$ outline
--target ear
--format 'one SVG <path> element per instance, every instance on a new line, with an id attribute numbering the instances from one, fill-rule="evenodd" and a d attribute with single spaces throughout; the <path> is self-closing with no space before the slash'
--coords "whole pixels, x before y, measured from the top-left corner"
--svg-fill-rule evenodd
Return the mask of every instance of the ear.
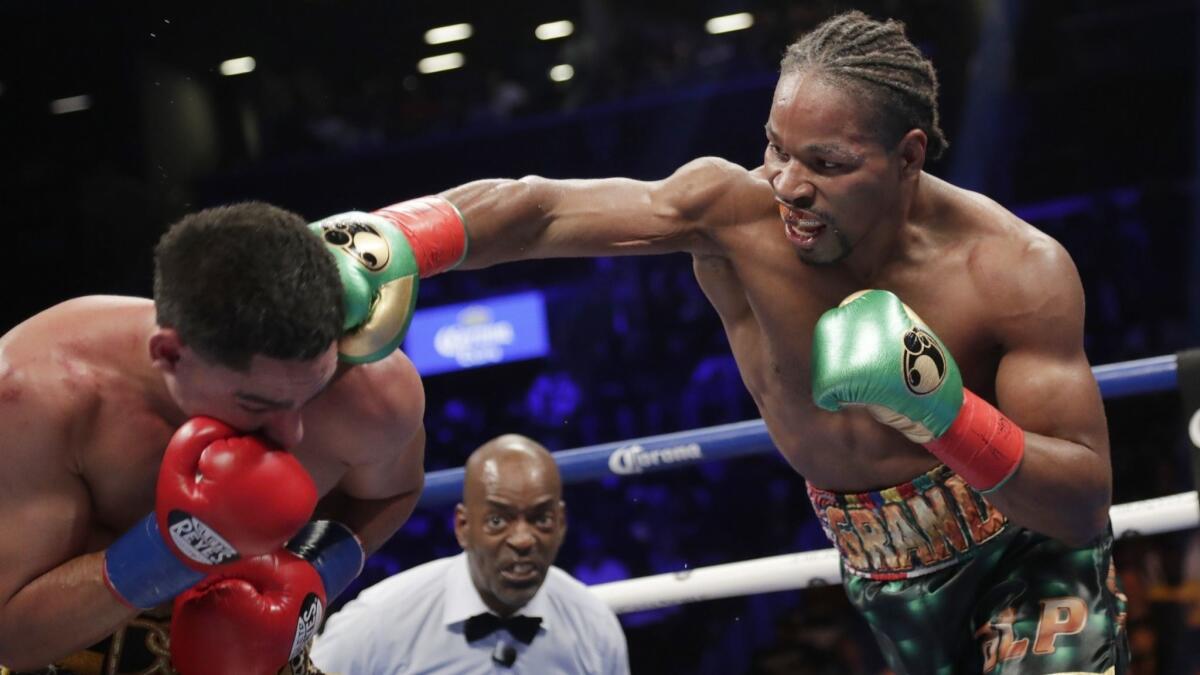
<path id="1" fill-rule="evenodd" d="M 903 136 L 897 147 L 900 158 L 901 174 L 902 180 L 917 177 L 923 169 L 926 153 L 928 138 L 924 131 L 920 129 L 912 129 Z"/>
<path id="2" fill-rule="evenodd" d="M 466 507 L 462 503 L 458 503 L 455 508 L 454 521 L 454 526 L 455 536 L 460 548 L 466 549 L 468 544 L 466 536 L 468 527 Z"/>
<path id="3" fill-rule="evenodd" d="M 148 343 L 149 354 L 154 366 L 161 371 L 168 373 L 174 372 L 182 353 L 183 344 L 178 334 L 174 329 L 159 327 L 151 336 Z"/>
<path id="4" fill-rule="evenodd" d="M 558 503 L 559 513 L 559 520 L 561 525 L 560 530 L 560 535 L 565 535 L 568 523 L 566 506 L 564 501 L 560 500 Z"/>

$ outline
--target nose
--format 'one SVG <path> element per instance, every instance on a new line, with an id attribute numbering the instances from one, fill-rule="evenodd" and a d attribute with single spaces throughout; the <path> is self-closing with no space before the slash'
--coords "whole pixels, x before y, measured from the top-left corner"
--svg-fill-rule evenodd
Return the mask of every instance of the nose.
<path id="1" fill-rule="evenodd" d="M 286 449 L 296 446 L 303 439 L 303 428 L 302 417 L 299 410 L 288 410 L 274 413 L 266 420 L 261 431 L 282 448 Z"/>
<path id="2" fill-rule="evenodd" d="M 537 541 L 533 535 L 532 528 L 523 518 L 516 523 L 506 543 L 517 552 L 523 554 L 529 552 Z"/>
<path id="3" fill-rule="evenodd" d="M 812 205 L 815 194 L 815 188 L 808 176 L 798 162 L 792 161 L 785 165 L 772 179 L 772 185 L 777 196 L 791 205 L 802 208 L 807 208 Z"/>

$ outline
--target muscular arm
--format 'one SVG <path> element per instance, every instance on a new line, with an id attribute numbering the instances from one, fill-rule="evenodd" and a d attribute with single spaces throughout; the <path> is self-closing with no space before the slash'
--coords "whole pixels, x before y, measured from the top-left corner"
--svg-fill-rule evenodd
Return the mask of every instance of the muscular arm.
<path id="1" fill-rule="evenodd" d="M 321 407 L 312 417 L 312 434 L 306 435 L 305 445 L 319 446 L 322 454 L 333 452 L 347 467 L 334 488 L 319 504 L 316 517 L 336 520 L 349 526 L 361 539 L 368 555 L 378 549 L 405 523 L 415 507 L 424 484 L 423 460 L 425 433 L 422 421 L 425 399 L 420 376 L 407 356 L 398 351 L 384 360 L 350 369 L 343 374 L 328 398 L 323 397 L 314 402 Z"/>
<path id="2" fill-rule="evenodd" d="M 103 582 L 103 552 L 86 553 L 91 525 L 90 498 L 86 487 L 63 458 L 67 435 L 58 433 L 54 417 L 26 398 L 22 402 L 0 406 L 0 462 L 5 467 L 0 473 L 0 664 L 18 670 L 34 670 L 95 643 L 116 630 L 138 613 L 120 602 Z"/>
<path id="3" fill-rule="evenodd" d="M 586 180 L 553 180 L 532 176 L 517 180 L 480 180 L 450 190 L 440 195 L 458 207 L 466 221 L 470 244 L 462 269 L 476 269 L 502 262 L 534 258 L 586 257 L 706 251 L 713 247 L 705 230 L 731 215 L 732 182 L 746 178 L 746 170 L 716 158 L 701 158 L 688 163 L 664 180 L 645 182 L 622 178 Z"/>
<path id="4" fill-rule="evenodd" d="M 1111 501 L 1111 469 L 1107 428 L 1101 396 L 1083 349 L 1084 296 L 1078 275 L 1066 252 L 1054 242 L 1038 241 L 1023 252 L 1016 297 L 995 297 L 996 306 L 1014 308 L 999 317 L 998 325 L 1004 348 L 996 380 L 997 403 L 1001 410 L 1026 431 L 1024 457 L 1019 470 L 1008 482 L 988 498 L 1015 522 L 1075 545 L 1083 544 L 1104 530 Z"/>
<path id="5" fill-rule="evenodd" d="M 424 485 L 423 457 L 425 434 L 423 426 L 388 459 L 377 463 L 360 465 L 348 472 L 337 488 L 323 499 L 318 508 L 318 517 L 334 519 L 346 524 L 360 537 L 368 556 L 380 548 L 409 518 L 415 507 Z"/>

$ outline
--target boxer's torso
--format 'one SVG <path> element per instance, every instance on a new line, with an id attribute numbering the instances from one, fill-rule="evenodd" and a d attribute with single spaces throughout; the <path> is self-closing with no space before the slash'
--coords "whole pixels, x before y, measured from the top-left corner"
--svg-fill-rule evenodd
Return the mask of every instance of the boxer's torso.
<path id="1" fill-rule="evenodd" d="M 10 468 L 49 463 L 62 482 L 76 485 L 62 492 L 75 495 L 74 503 L 60 500 L 45 506 L 62 510 L 62 516 L 83 520 L 82 536 L 75 554 L 99 550 L 153 509 L 156 479 L 163 452 L 175 429 L 186 419 L 169 400 L 161 374 L 152 366 L 146 341 L 154 321 L 153 305 L 146 299 L 86 296 L 52 307 L 18 326 L 0 341 L 0 382 L 7 380 L 6 389 L 37 399 L 43 418 L 32 423 L 57 425 L 61 432 L 51 448 L 4 443 L 2 460 Z M 321 495 L 330 491 L 353 464 L 368 461 L 372 443 L 362 443 L 350 399 L 370 397 L 372 375 L 388 371 L 392 358 L 337 379 L 304 408 L 305 438 L 292 450 L 313 476 Z"/>
<path id="2" fill-rule="evenodd" d="M 811 398 L 810 367 L 813 329 L 820 316 L 850 294 L 867 287 L 892 290 L 930 325 L 954 355 L 967 386 L 984 397 L 991 397 L 1001 350 L 991 326 L 988 299 L 981 294 L 978 259 L 989 245 L 1033 231 L 998 206 L 938 181 L 940 226 L 934 230 L 912 225 L 902 249 L 870 279 L 858 279 L 843 265 L 812 266 L 801 261 L 787 238 L 769 185 L 753 171 L 730 180 L 737 195 L 739 222 L 715 224 L 709 235 L 717 242 L 718 253 L 694 255 L 694 269 L 699 283 L 721 317 L 743 379 L 757 405 L 777 446 L 795 469 L 819 487 L 837 491 L 855 491 L 900 484 L 937 463 L 929 453 L 862 411 L 848 410 L 835 414 L 817 409 Z M 937 180 L 924 175 L 926 184 Z"/>

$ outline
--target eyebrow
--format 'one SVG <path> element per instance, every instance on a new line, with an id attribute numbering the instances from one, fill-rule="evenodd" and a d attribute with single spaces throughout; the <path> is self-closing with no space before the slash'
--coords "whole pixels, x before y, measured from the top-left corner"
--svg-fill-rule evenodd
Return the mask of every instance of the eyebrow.
<path id="1" fill-rule="evenodd" d="M 484 501 L 489 505 L 504 510 L 512 511 L 517 510 L 516 506 L 509 503 L 497 500 L 493 498 L 488 498 Z M 558 500 L 552 496 L 544 499 L 530 506 L 527 510 L 535 510 L 554 505 Z"/>
<path id="2" fill-rule="evenodd" d="M 859 154 L 835 144 L 825 143 L 815 143 L 806 146 L 806 150 L 811 153 L 818 153 L 832 155 L 843 161 L 850 162 L 859 162 L 863 161 L 863 156 Z M 766 133 L 772 142 L 778 142 L 778 136 L 769 122 L 763 126 Z"/>
<path id="3" fill-rule="evenodd" d="M 859 154 L 844 148 L 841 146 L 825 143 L 818 143 L 807 146 L 807 151 L 823 154 L 832 155 L 846 161 L 855 162 L 862 161 L 863 157 Z"/>
<path id="4" fill-rule="evenodd" d="M 266 397 L 250 392 L 235 391 L 234 396 L 241 401 L 274 409 L 290 409 L 294 407 L 294 401 L 289 399 L 283 400 L 277 400 Z M 305 405 L 313 400 L 324 391 L 324 387 L 304 402 L 300 406 Z"/>
<path id="5" fill-rule="evenodd" d="M 276 400 L 248 392 L 237 391 L 234 396 L 241 401 L 276 409 L 287 409 L 292 407 L 294 403 L 290 400 Z"/>

